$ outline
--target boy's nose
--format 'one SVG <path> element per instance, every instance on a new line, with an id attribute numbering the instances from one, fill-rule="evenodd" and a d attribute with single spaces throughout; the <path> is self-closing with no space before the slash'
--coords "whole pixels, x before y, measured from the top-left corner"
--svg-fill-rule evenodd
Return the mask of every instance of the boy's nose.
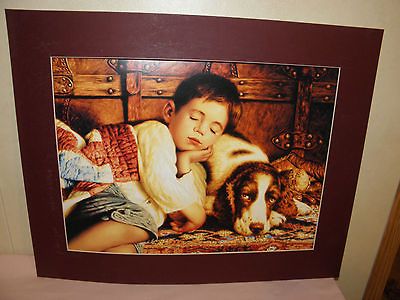
<path id="1" fill-rule="evenodd" d="M 203 133 L 200 128 L 201 127 L 195 127 L 194 130 L 196 132 L 202 135 L 203 135 Z"/>
<path id="2" fill-rule="evenodd" d="M 202 135 L 204 134 L 205 130 L 205 126 L 204 122 L 200 124 L 199 124 L 194 128 L 195 132 L 197 132 Z"/>

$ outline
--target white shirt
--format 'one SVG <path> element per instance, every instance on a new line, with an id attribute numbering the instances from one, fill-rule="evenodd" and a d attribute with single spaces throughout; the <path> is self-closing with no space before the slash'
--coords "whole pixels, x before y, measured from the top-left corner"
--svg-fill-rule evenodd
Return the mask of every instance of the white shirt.
<path id="1" fill-rule="evenodd" d="M 194 203 L 202 204 L 206 195 L 206 172 L 200 163 L 192 163 L 190 172 L 180 178 L 176 178 L 177 170 L 176 163 L 177 159 L 176 154 L 176 148 L 167 126 L 157 121 L 147 121 L 140 124 L 130 127 L 137 141 L 139 172 L 140 180 L 121 183 L 116 183 L 119 187 L 121 191 L 129 200 L 142 206 L 152 215 L 158 227 L 162 225 L 165 220 L 166 214 L 180 210 Z"/>

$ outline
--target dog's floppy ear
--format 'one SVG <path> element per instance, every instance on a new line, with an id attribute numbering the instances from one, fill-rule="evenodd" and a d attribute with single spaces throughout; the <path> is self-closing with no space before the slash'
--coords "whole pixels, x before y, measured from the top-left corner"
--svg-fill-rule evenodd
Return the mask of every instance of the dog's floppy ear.
<path id="1" fill-rule="evenodd" d="M 234 196 L 235 198 L 234 184 L 231 180 L 227 180 L 219 190 L 218 190 L 213 209 L 213 215 L 221 222 L 231 227 L 233 226 L 235 211 L 235 205 Z"/>
<path id="2" fill-rule="evenodd" d="M 235 186 L 233 182 L 228 182 L 227 184 L 226 182 L 227 199 L 229 203 L 231 210 L 233 216 L 234 216 L 236 212 L 235 197 L 235 193 L 234 186 Z"/>
<path id="3" fill-rule="evenodd" d="M 290 173 L 290 170 L 286 170 L 288 171 L 283 171 L 279 173 L 279 179 L 278 177 L 280 189 L 280 196 L 278 200 L 274 205 L 273 209 L 287 217 L 294 217 L 297 215 L 298 211 L 297 207 L 294 201 L 294 195 L 292 191 L 290 189 L 288 184 L 287 177 Z"/>

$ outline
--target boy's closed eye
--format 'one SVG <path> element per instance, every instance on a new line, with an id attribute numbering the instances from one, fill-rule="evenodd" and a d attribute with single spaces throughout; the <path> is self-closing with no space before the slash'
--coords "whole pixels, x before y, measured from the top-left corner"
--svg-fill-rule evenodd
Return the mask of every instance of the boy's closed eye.
<path id="1" fill-rule="evenodd" d="M 217 121 L 215 121 L 208 125 L 211 127 L 209 128 L 210 132 L 214 135 L 217 135 L 222 134 L 223 130 L 223 126 Z M 205 117 L 205 113 L 197 110 L 192 110 L 189 115 L 189 119 L 195 121 L 203 121 L 206 116 Z"/>
<path id="2" fill-rule="evenodd" d="M 216 122 L 214 125 L 213 123 L 210 127 L 210 131 L 214 134 L 216 135 L 217 134 L 222 134 L 223 129 L 221 128 L 223 127 L 219 126 Z"/>
<path id="3" fill-rule="evenodd" d="M 202 118 L 202 114 L 201 113 L 197 111 L 193 111 L 189 116 L 190 119 L 192 120 L 196 120 L 196 121 L 201 119 Z"/>

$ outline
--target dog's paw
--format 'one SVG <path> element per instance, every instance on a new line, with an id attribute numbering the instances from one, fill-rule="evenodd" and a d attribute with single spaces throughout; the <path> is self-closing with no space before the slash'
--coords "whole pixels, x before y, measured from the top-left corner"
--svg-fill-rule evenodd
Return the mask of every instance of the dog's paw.
<path id="1" fill-rule="evenodd" d="M 304 203 L 297 200 L 294 200 L 296 206 L 298 211 L 297 215 L 300 216 L 308 215 L 312 213 L 312 208 L 308 205 Z"/>
<path id="2" fill-rule="evenodd" d="M 275 211 L 271 211 L 270 219 L 270 223 L 271 227 L 276 227 L 280 225 L 285 222 L 286 222 L 286 217 L 283 215 Z"/>

